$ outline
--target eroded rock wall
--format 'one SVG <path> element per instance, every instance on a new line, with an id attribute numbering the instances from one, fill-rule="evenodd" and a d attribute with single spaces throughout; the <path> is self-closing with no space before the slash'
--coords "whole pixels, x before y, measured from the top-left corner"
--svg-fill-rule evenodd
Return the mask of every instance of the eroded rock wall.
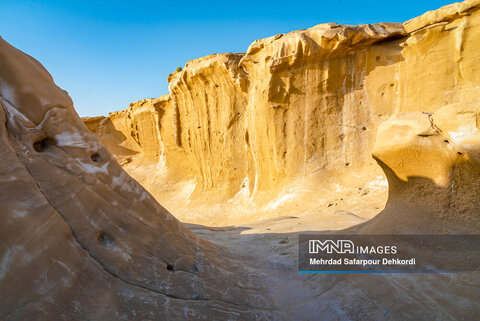
<path id="1" fill-rule="evenodd" d="M 325 179 L 332 177 L 339 181 L 361 171 L 371 171 L 373 162 L 370 157 L 378 125 L 392 114 L 413 111 L 433 111 L 447 104 L 480 99 L 478 72 L 480 57 L 475 39 L 480 37 L 479 1 L 466 1 L 441 8 L 401 24 L 378 24 L 354 26 L 344 26 L 331 23 L 255 41 L 244 54 L 226 54 L 212 55 L 187 62 L 186 68 L 169 76 L 170 88 L 169 103 L 160 121 L 143 122 L 128 115 L 149 113 L 153 108 L 141 107 L 139 101 L 123 112 L 113 114 L 109 117 L 115 126 L 141 144 L 138 127 L 148 133 L 141 148 L 146 157 L 156 158 L 168 144 L 176 151 L 173 163 L 179 171 L 191 172 L 195 177 L 197 195 L 212 192 L 216 195 L 232 196 L 243 189 L 256 199 L 260 195 L 274 195 L 284 186 L 296 178 L 309 177 L 312 172 L 324 174 Z M 162 126 L 168 126 L 167 134 L 152 134 L 163 130 Z"/>
<path id="2" fill-rule="evenodd" d="M 403 46 L 402 54 L 403 60 L 398 67 L 398 85 L 397 102 L 399 112 L 414 111 L 418 110 L 432 112 L 445 105 L 480 99 L 480 74 L 478 42 L 480 35 L 480 2 L 475 0 L 456 3 L 425 14 L 406 22 L 404 26 L 409 35 Z"/>
<path id="3" fill-rule="evenodd" d="M 219 191 L 226 196 L 232 196 L 243 188 L 247 188 L 250 194 L 255 196 L 262 191 L 275 192 L 294 177 L 308 175 L 306 163 L 315 164 L 313 168 L 341 172 L 370 163 L 369 155 L 377 123 L 392 112 L 394 64 L 400 59 L 400 40 L 405 32 L 400 24 L 367 25 L 358 27 L 323 24 L 310 29 L 260 40 L 251 45 L 246 54 L 230 54 L 212 55 L 190 61 L 182 71 L 170 76 L 170 104 L 162 122 L 149 122 L 158 133 L 163 126 L 172 126 L 170 134 L 176 149 L 183 151 L 183 160 L 190 164 L 196 178 L 196 192 Z M 135 115 L 146 110 L 139 101 L 124 111 L 110 114 L 108 118 L 121 132 L 139 142 L 137 128 L 142 126 Z M 142 148 L 144 153 L 153 156 L 154 149 Z M 369 98 L 368 91 L 375 92 Z M 151 139 L 152 146 L 158 143 Z"/>
<path id="4" fill-rule="evenodd" d="M 392 82 L 394 73 L 393 65 L 399 61 L 401 49 L 399 45 L 404 33 L 402 24 L 380 24 L 356 26 L 343 26 L 335 24 L 322 24 L 309 29 L 255 41 L 249 48 L 240 65 L 249 75 L 248 101 L 248 137 L 255 165 L 254 191 L 274 189 L 287 180 L 299 175 L 309 176 L 308 162 L 315 164 L 314 169 L 328 171 L 339 174 L 350 168 L 359 168 L 369 162 L 369 153 L 379 117 L 392 113 L 391 100 L 393 96 Z M 381 74 L 373 75 L 378 67 L 382 69 Z"/>
<path id="5" fill-rule="evenodd" d="M 241 90 L 246 88 L 247 74 L 238 66 L 243 54 L 228 54 L 211 55 L 188 62 L 183 70 L 172 78 L 169 86 L 173 105 L 173 111 L 177 143 L 185 152 L 193 167 L 196 177 L 196 192 L 213 191 L 221 191 L 231 196 L 238 191 L 252 164 L 245 138 L 246 133 L 247 101 L 247 95 Z"/>

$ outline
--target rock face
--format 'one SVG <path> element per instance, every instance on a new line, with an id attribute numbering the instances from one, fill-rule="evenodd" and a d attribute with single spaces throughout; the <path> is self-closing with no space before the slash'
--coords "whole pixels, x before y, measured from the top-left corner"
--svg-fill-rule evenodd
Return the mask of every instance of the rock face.
<path id="1" fill-rule="evenodd" d="M 367 223 L 363 230 L 378 233 L 400 233 L 406 231 L 420 233 L 477 233 L 480 228 L 480 201 L 478 197 L 480 190 L 478 176 L 480 168 L 480 101 L 448 105 L 439 109 L 434 114 L 417 112 L 403 113 L 393 116 L 380 126 L 373 152 L 374 156 L 387 175 L 389 186 L 389 198 L 385 210 Z"/>
<path id="2" fill-rule="evenodd" d="M 126 137 L 125 142 L 132 137 L 139 142 L 137 126 L 143 126 L 147 140 L 141 149 L 146 158 L 153 158 L 167 145 L 177 152 L 170 157 L 168 150 L 163 152 L 167 164 L 174 164 L 190 178 L 195 176 L 195 190 L 191 197 L 214 195 L 229 198 L 244 190 L 256 201 L 268 200 L 285 186 L 296 179 L 308 177 L 312 173 L 322 173 L 324 179 L 335 177 L 336 182 L 362 171 L 371 172 L 374 167 L 370 157 L 378 126 L 391 115 L 399 112 L 422 111 L 432 112 L 445 105 L 480 99 L 478 62 L 480 58 L 475 40 L 480 36 L 480 14 L 478 1 L 467 1 L 439 9 L 401 24 L 378 24 L 355 26 L 344 26 L 331 23 L 255 41 L 244 54 L 218 54 L 190 61 L 182 71 L 169 76 L 171 95 L 160 98 L 165 102 L 161 122 L 155 121 L 134 120 L 131 115 L 143 115 L 153 109 L 140 107 L 145 101 L 136 102 L 126 111 L 111 114 L 109 118 Z M 97 132 L 98 137 L 103 141 L 109 136 Z M 135 177 L 140 177 L 133 169 L 128 172 Z M 155 194 L 155 187 L 143 184 Z"/>
<path id="3" fill-rule="evenodd" d="M 180 164 L 184 156 L 183 149 L 179 148 L 177 143 L 177 139 L 174 133 L 176 127 L 173 118 L 174 116 L 170 97 L 168 95 L 155 99 L 145 99 L 130 104 L 130 107 L 123 111 L 110 113 L 108 117 L 100 117 L 84 118 L 84 122 L 87 126 L 112 152 L 122 164 L 129 163 L 134 159 L 133 155 L 140 156 L 145 163 L 155 163 L 159 162 L 173 168 L 180 166 L 184 172 L 188 170 L 188 164 Z"/>
<path id="4" fill-rule="evenodd" d="M 400 38 L 405 34 L 401 24 L 380 24 L 356 26 L 343 26 L 335 24 L 322 24 L 309 29 L 256 41 L 248 49 L 240 64 L 249 76 L 249 86 L 247 92 L 249 98 L 248 135 L 251 152 L 254 160 L 255 175 L 252 188 L 253 192 L 273 189 L 298 174 L 308 177 L 307 162 L 319 164 L 316 170 L 343 172 L 346 166 L 357 169 L 369 162 L 372 135 L 366 132 L 374 132 L 378 114 L 390 114 L 390 105 L 375 98 L 379 95 L 368 96 L 368 90 L 378 91 L 378 87 L 388 87 L 391 80 L 387 76 L 370 83 L 367 75 L 379 67 L 391 64 L 398 60 Z M 378 45 L 382 42 L 388 45 Z"/>
<path id="5" fill-rule="evenodd" d="M 243 54 L 221 54 L 212 55 L 189 62 L 182 72 L 171 78 L 170 87 L 175 128 L 174 135 L 178 147 L 183 149 L 187 158 L 190 162 L 196 176 L 196 192 L 215 190 L 224 192 L 231 196 L 239 190 L 243 180 L 248 176 L 250 155 L 247 149 L 245 125 L 246 120 L 247 98 L 242 90 L 246 85 L 246 73 L 238 66 Z"/>
<path id="6" fill-rule="evenodd" d="M 419 110 L 432 112 L 445 105 L 466 101 L 479 100 L 480 91 L 477 85 L 480 80 L 478 70 L 478 38 L 480 34 L 480 1 L 467 1 L 447 6 L 435 11 L 430 12 L 409 21 L 404 24 L 406 30 L 410 35 L 405 44 L 405 49 L 401 52 L 404 60 L 399 66 L 399 77 L 402 85 L 399 89 L 399 111 L 412 111 Z"/>
<path id="7" fill-rule="evenodd" d="M 258 295 L 259 282 L 246 275 L 246 270 L 223 250 L 201 239 L 191 232 L 154 200 L 146 190 L 127 175 L 97 139 L 88 130 L 75 112 L 68 94 L 56 86 L 47 71 L 35 60 L 0 39 L 0 137 L 2 165 L 0 169 L 0 196 L 2 224 L 0 228 L 0 319 L 5 320 L 56 320 L 183 319 L 247 319 L 274 318 L 266 311 L 270 304 L 265 296 Z M 158 121 L 150 110 L 142 114 L 137 108 L 134 121 L 146 125 L 133 132 L 131 146 L 138 145 L 149 156 L 162 155 L 162 149 L 144 137 L 151 121 Z M 110 123 L 102 128 L 120 136 L 114 129 L 115 117 L 110 117 Z M 106 119 L 91 119 L 91 126 Z M 160 98 L 155 105 L 161 110 L 162 102 Z"/>

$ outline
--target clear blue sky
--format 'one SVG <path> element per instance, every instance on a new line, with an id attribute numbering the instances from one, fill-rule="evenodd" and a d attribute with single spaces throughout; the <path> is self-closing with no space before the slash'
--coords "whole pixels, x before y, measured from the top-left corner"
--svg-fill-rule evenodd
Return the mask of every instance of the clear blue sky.
<path id="1" fill-rule="evenodd" d="M 302 29 L 326 22 L 353 24 L 381 22 L 402 22 L 428 11 L 452 2 L 440 0 L 392 1 L 349 0 L 309 1 L 247 1 L 145 1 L 141 0 L 127 1 L 42 1 L 0 0 L 0 35 L 8 42 L 39 60 L 50 72 L 59 86 L 68 91 L 74 102 L 77 112 L 82 116 L 105 115 L 109 112 L 126 108 L 130 102 L 141 99 L 155 97 L 168 93 L 167 76 L 179 66 L 183 67 L 188 60 L 214 53 L 229 52 L 244 52 L 250 43 L 257 39 L 298 29 Z"/>

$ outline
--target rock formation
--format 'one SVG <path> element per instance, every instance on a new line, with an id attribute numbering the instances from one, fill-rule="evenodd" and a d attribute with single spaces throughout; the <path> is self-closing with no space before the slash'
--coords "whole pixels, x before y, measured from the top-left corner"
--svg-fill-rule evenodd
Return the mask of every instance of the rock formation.
<path id="1" fill-rule="evenodd" d="M 387 175 L 389 186 L 389 197 L 386 209 L 361 228 L 362 231 L 374 233 L 427 233 L 436 234 L 441 233 L 477 234 L 480 228 L 480 201 L 478 197 L 480 190 L 479 172 L 480 168 L 480 100 L 466 103 L 458 103 L 442 107 L 434 113 L 413 112 L 396 114 L 380 126 L 373 152 L 374 156 Z"/>
<path id="2" fill-rule="evenodd" d="M 170 94 L 154 99 L 144 99 L 106 117 L 79 118 L 67 93 L 56 86 L 48 72 L 34 59 L 0 40 L 0 202 L 1 208 L 0 249 L 0 320 L 241 320 L 384 319 L 392 310 L 391 319 L 472 319 L 479 314 L 479 274 L 437 275 L 297 275 L 297 231 L 336 230 L 349 226 L 347 233 L 479 233 L 480 97 L 479 77 L 480 1 L 465 1 L 430 12 L 404 23 L 345 26 L 331 23 L 255 41 L 244 54 L 232 53 L 212 55 L 190 61 L 183 69 L 168 76 Z M 388 179 L 388 200 L 384 210 L 365 201 L 370 191 L 358 186 L 382 186 L 381 169 Z M 228 225 L 220 228 L 180 224 L 154 197 L 184 221 Z M 334 210 L 348 196 L 350 211 Z M 365 216 L 353 212 L 353 208 L 371 207 Z M 286 216 L 280 216 L 280 205 L 290 201 Z M 321 223 L 321 229 L 305 223 Z M 248 221 L 251 225 L 229 226 Z M 333 201 L 322 204 L 331 194 Z"/>
<path id="3" fill-rule="evenodd" d="M 185 227 L 153 199 L 145 189 L 127 175 L 98 140 L 88 130 L 75 112 L 68 94 L 56 86 L 47 71 L 35 60 L 0 39 L 0 91 L 1 149 L 0 196 L 2 223 L 0 230 L 0 319 L 5 320 L 75 320 L 186 319 L 252 319 L 271 318 L 268 299 L 255 290 L 262 285 L 254 277 L 246 277 L 248 271 L 225 251 L 201 239 Z M 154 155 L 157 145 L 145 145 L 139 133 L 136 138 L 144 150 Z"/>
<path id="4" fill-rule="evenodd" d="M 395 113 L 415 111 L 432 112 L 445 105 L 480 99 L 476 43 L 480 30 L 478 26 L 480 14 L 477 1 L 467 1 L 439 9 L 401 24 L 378 24 L 355 26 L 344 26 L 331 23 L 255 41 L 244 54 L 217 54 L 189 61 L 183 70 L 170 75 L 170 95 L 161 97 L 162 105 L 160 109 L 152 107 L 159 103 L 155 100 L 136 102 L 125 111 L 113 113 L 105 120 L 105 125 L 110 122 L 125 136 L 124 145 L 132 138 L 141 146 L 139 153 L 149 159 L 159 157 L 168 170 L 194 180 L 195 189 L 188 199 L 201 195 L 202 199 L 223 197 L 218 202 L 233 197 L 244 190 L 257 204 L 263 204 L 276 196 L 287 184 L 319 172 L 323 182 L 333 176 L 336 182 L 348 181 L 353 173 L 368 172 L 371 178 L 378 176 L 370 156 L 379 124 Z M 164 201 L 151 184 L 142 180 L 136 169 L 143 161 L 125 168 L 159 199 Z M 138 136 L 138 126 L 143 127 L 147 141 Z M 103 141 L 110 138 L 96 130 L 97 136 Z M 152 110 L 153 116 L 144 115 Z M 117 148 L 107 143 L 107 148 Z"/>
<path id="5" fill-rule="evenodd" d="M 250 195 L 257 197 L 260 192 L 275 192 L 295 177 L 307 175 L 307 162 L 313 163 L 322 170 L 343 172 L 346 166 L 360 168 L 371 161 L 369 156 L 378 120 L 392 113 L 391 100 L 393 96 L 392 85 L 394 68 L 389 66 L 400 59 L 400 39 L 405 33 L 401 24 L 381 24 L 358 26 L 342 26 L 334 24 L 323 24 L 310 29 L 260 40 L 253 43 L 245 54 L 228 54 L 212 55 L 188 62 L 184 69 L 170 77 L 170 102 L 164 110 L 173 110 L 160 122 L 149 122 L 159 134 L 163 124 L 170 124 L 160 137 L 170 142 L 174 141 L 195 175 L 196 193 L 214 191 L 223 193 L 229 198 L 247 186 Z M 146 108 L 134 108 L 149 102 L 139 101 L 123 112 L 112 113 L 108 118 L 116 125 L 121 114 L 124 122 L 115 127 L 127 137 L 135 137 L 137 123 L 131 123 L 132 114 L 143 114 Z M 384 66 L 380 76 L 367 80 L 367 75 L 379 66 Z M 105 139 L 103 134 L 98 133 L 99 139 Z M 149 150 L 144 150 L 145 155 L 151 156 Z M 168 163 L 169 155 L 167 151 L 165 157 Z M 384 95 L 376 95 L 380 89 Z M 374 92 L 369 98 L 368 91 Z M 150 135 L 155 139 L 160 135 Z"/>

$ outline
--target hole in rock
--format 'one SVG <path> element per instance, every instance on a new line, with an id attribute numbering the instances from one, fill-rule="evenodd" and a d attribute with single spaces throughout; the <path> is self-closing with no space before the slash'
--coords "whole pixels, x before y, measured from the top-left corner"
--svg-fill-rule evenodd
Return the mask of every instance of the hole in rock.
<path id="1" fill-rule="evenodd" d="M 173 272 L 174 270 L 174 269 L 173 265 L 169 264 L 167 264 L 166 268 L 168 269 L 166 270 Z"/>
<path id="2" fill-rule="evenodd" d="M 97 238 L 98 242 L 104 246 L 112 246 L 115 244 L 115 240 L 114 236 L 104 231 L 100 231 L 97 236 Z"/>
<path id="3" fill-rule="evenodd" d="M 48 137 L 34 143 L 33 146 L 34 150 L 37 152 L 42 152 L 50 145 L 55 145 L 56 141 L 52 138 L 50 138 Z"/>
<path id="4" fill-rule="evenodd" d="M 449 143 L 449 140 L 444 140 L 445 143 Z"/>
<path id="5" fill-rule="evenodd" d="M 97 153 L 95 153 L 90 156 L 90 157 L 93 162 L 99 162 L 100 158 L 100 155 Z"/>

